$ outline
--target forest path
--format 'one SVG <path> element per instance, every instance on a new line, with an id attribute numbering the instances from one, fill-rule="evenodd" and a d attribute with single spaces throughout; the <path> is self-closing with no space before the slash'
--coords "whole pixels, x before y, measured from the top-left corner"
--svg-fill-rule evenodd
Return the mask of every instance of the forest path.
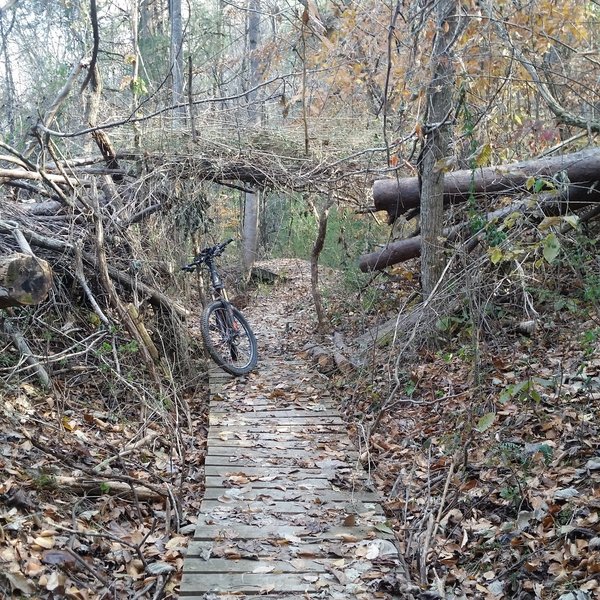
<path id="1" fill-rule="evenodd" d="M 243 311 L 256 333 L 260 351 L 258 370 L 246 377 L 234 379 L 216 367 L 211 371 L 208 445 L 205 466 L 206 491 L 196 529 L 185 560 L 180 594 L 182 598 L 236 598 L 259 595 L 263 598 L 311 598 L 344 599 L 391 598 L 381 589 L 393 584 L 399 559 L 381 507 L 347 435 L 346 428 L 320 375 L 296 354 L 294 331 L 306 325 L 311 308 L 307 262 L 299 261 L 286 269 L 286 283 L 275 285 Z"/>

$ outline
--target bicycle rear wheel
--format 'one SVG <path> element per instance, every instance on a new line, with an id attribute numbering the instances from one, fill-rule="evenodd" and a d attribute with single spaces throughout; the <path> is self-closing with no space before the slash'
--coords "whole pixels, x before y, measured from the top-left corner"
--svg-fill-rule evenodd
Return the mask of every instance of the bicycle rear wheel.
<path id="1" fill-rule="evenodd" d="M 228 305 L 223 300 L 218 300 L 207 306 L 202 315 L 201 330 L 205 346 L 212 359 L 224 370 L 236 376 L 248 373 L 256 366 L 258 355 L 256 338 L 249 324 L 240 312 L 235 307 Z"/>

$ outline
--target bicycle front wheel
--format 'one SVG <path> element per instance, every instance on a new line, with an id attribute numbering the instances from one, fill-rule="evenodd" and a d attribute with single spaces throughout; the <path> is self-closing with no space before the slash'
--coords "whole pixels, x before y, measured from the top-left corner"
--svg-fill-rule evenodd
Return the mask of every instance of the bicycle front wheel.
<path id="1" fill-rule="evenodd" d="M 223 301 L 219 300 L 207 306 L 202 315 L 201 330 L 205 346 L 212 359 L 222 368 L 226 371 L 237 376 L 248 373 L 256 366 L 258 355 L 256 338 L 250 326 L 239 310 Z"/>

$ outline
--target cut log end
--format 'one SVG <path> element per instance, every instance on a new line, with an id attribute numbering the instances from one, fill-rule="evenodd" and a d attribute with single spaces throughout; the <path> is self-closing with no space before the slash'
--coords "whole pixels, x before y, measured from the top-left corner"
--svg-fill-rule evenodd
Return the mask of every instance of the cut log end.
<path id="1" fill-rule="evenodd" d="M 40 303 L 46 299 L 52 283 L 52 271 L 50 266 L 46 261 L 30 255 L 16 253 L 11 255 L 0 257 L 0 308 L 35 305 Z"/>

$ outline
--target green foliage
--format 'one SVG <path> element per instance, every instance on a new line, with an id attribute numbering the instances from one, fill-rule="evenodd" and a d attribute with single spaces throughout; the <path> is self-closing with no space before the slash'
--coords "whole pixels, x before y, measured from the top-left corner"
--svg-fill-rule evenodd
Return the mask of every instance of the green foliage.
<path id="1" fill-rule="evenodd" d="M 41 472 L 33 481 L 33 483 L 37 488 L 42 489 L 52 489 L 56 488 L 56 479 L 54 475 L 45 472 Z"/>
<path id="2" fill-rule="evenodd" d="M 355 264 L 356 259 L 376 243 L 384 240 L 387 233 L 385 226 L 378 226 L 372 218 L 354 214 L 352 210 L 337 207 L 333 207 L 329 213 L 325 243 L 319 259 L 320 264 L 334 268 L 356 269 Z M 271 212 L 268 216 L 268 243 L 274 257 L 292 257 L 309 259 L 317 232 L 316 216 L 307 208 L 303 198 L 285 198 L 271 204 Z M 356 279 L 352 284 L 362 284 L 360 280 L 353 275 L 347 280 Z"/>
<path id="3" fill-rule="evenodd" d="M 500 495 L 503 499 L 507 500 L 516 507 L 520 506 L 521 500 L 521 494 L 520 490 L 518 486 L 506 486 L 500 489 Z"/>
<path id="4" fill-rule="evenodd" d="M 590 357 L 597 352 L 599 347 L 600 341 L 600 327 L 598 327 L 587 331 L 583 333 L 581 341 L 581 346 L 583 350 L 586 357 Z"/>
<path id="5" fill-rule="evenodd" d="M 492 426 L 495 420 L 496 416 L 496 412 L 488 412 L 480 417 L 475 427 L 475 429 L 481 433 L 485 432 L 488 429 Z"/>
<path id="6" fill-rule="evenodd" d="M 538 404 L 541 400 L 541 395 L 537 388 L 540 386 L 554 386 L 554 383 L 538 378 L 531 378 L 509 386 L 502 392 L 499 398 L 499 401 L 504 404 L 511 400 L 517 400 L 523 402 L 533 401 Z"/>

